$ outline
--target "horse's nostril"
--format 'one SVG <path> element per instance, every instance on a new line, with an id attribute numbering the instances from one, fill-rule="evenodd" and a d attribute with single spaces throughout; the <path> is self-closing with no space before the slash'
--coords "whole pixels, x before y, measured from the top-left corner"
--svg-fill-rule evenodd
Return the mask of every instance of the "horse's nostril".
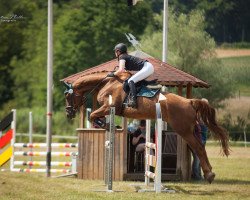
<path id="1" fill-rule="evenodd" d="M 71 119 L 73 118 L 69 115 L 67 115 L 68 120 L 69 119 Z"/>
<path id="2" fill-rule="evenodd" d="M 76 114 L 74 109 L 73 108 L 69 106 L 70 107 L 66 107 L 65 111 L 66 109 L 66 116 L 70 119 L 75 118 L 75 114 Z"/>

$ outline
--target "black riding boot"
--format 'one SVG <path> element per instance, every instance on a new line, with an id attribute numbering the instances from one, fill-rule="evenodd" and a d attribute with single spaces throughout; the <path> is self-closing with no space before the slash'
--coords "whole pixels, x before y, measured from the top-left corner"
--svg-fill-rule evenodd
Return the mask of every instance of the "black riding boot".
<path id="1" fill-rule="evenodd" d="M 130 90 L 130 101 L 128 105 L 129 107 L 136 108 L 137 106 L 137 97 L 135 85 L 134 81 L 129 81 L 129 85 L 128 83 Z"/>

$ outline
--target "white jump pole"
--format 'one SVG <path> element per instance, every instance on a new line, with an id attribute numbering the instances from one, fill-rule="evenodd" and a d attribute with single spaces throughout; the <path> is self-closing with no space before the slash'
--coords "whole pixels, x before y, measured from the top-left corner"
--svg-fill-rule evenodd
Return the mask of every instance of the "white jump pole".
<path id="1" fill-rule="evenodd" d="M 146 133 L 146 147 L 145 160 L 146 158 L 145 167 L 145 185 L 149 187 L 150 179 L 150 178 L 154 179 L 154 189 L 152 190 L 144 189 L 139 191 L 141 192 L 154 191 L 158 193 L 161 192 L 161 169 L 162 149 L 162 119 L 160 103 L 156 103 L 156 139 L 155 143 L 151 143 L 150 139 L 150 133 L 149 128 L 150 130 L 150 120 L 147 120 L 146 127 L 148 130 Z M 155 166 L 155 172 L 151 172 L 150 170 L 150 166 Z M 155 156 L 152 155 L 152 150 L 154 149 L 155 151 Z M 156 158 L 156 162 L 154 165 L 154 156 Z"/>
<path id="2" fill-rule="evenodd" d="M 150 142 L 151 141 L 150 136 L 150 134 L 151 130 L 150 132 L 151 126 L 150 128 L 151 124 L 151 120 L 148 120 L 147 118 L 146 123 L 146 142 Z M 147 176 L 145 176 L 145 184 L 147 187 L 150 183 L 150 178 Z M 146 161 L 145 164 L 145 171 L 149 171 L 150 169 L 150 167 L 147 163 Z M 150 150 L 149 148 L 145 148 L 145 155 L 149 155 L 150 154 Z M 147 157 L 144 158 L 147 159 Z"/>
<path id="3" fill-rule="evenodd" d="M 11 124 L 11 127 L 13 131 L 13 133 L 11 141 L 11 145 L 13 149 L 12 150 L 12 155 L 10 159 L 10 170 L 11 172 L 14 168 L 14 146 L 15 142 L 16 130 L 16 109 L 12 109 L 13 115 L 13 120 Z"/>
<path id="4" fill-rule="evenodd" d="M 108 185 L 108 174 L 109 158 L 109 132 L 107 129 L 105 132 L 105 164 L 104 179 L 105 185 Z M 109 124 L 109 119 L 110 121 L 109 117 L 110 118 L 108 114 L 106 117 L 106 124 Z"/>
<path id="5" fill-rule="evenodd" d="M 160 103 L 156 103 L 156 114 L 157 122 L 156 120 L 157 126 L 157 132 L 156 139 L 157 137 L 156 144 L 156 156 L 157 160 L 156 161 L 155 178 L 155 185 L 154 183 L 156 193 L 160 193 L 161 191 L 161 174 L 162 156 L 162 119 Z"/>
<path id="6" fill-rule="evenodd" d="M 145 186 L 149 186 L 150 179 L 151 177 L 154 181 L 154 189 L 143 189 L 138 191 L 141 192 L 145 192 L 154 191 L 158 193 L 162 192 L 161 179 L 162 151 L 162 119 L 161 108 L 160 103 L 156 103 L 156 139 L 155 143 L 151 143 L 150 139 L 150 131 L 146 131 L 146 153 L 145 160 L 146 158 L 145 167 Z M 156 171 L 152 172 L 150 170 L 150 166 L 154 166 Z M 162 95 L 160 95 L 160 97 L 159 101 L 167 99 Z M 150 125 L 149 122 L 151 121 L 146 121 L 148 122 L 146 126 L 148 126 L 145 128 L 149 129 Z M 152 155 L 152 150 L 155 150 L 155 155 Z"/>
<path id="7" fill-rule="evenodd" d="M 33 143 L 32 133 L 33 129 L 33 121 L 32 112 L 29 112 L 29 143 Z M 30 161 L 33 161 L 32 155 L 30 158 Z M 32 147 L 31 149 L 30 147 L 30 151 L 33 151 Z M 31 166 L 28 167 L 31 168 Z"/>
<path id="8" fill-rule="evenodd" d="M 32 135 L 33 129 L 33 121 L 32 112 L 29 112 L 29 143 L 33 143 Z"/>
<path id="9" fill-rule="evenodd" d="M 91 112 L 91 108 L 86 108 L 86 113 L 87 119 L 88 119 Z M 89 120 L 87 120 L 86 123 L 86 128 L 89 129 L 91 128 L 91 124 Z"/>
<path id="10" fill-rule="evenodd" d="M 114 149 L 114 141 L 115 127 L 114 123 L 115 124 L 114 120 L 115 114 L 115 107 L 111 107 L 110 106 L 109 121 L 109 138 L 108 136 L 109 141 L 109 145 L 108 160 L 109 160 L 108 165 L 108 186 L 107 190 L 108 192 L 112 192 L 113 182 L 113 167 Z M 113 96 L 109 95 L 109 105 L 111 106 L 112 104 L 112 97 Z"/>

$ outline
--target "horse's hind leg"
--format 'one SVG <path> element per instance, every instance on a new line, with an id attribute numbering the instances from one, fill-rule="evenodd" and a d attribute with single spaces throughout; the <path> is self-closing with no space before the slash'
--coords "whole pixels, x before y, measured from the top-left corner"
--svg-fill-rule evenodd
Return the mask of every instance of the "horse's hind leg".
<path id="1" fill-rule="evenodd" d="M 195 137 L 194 137 L 196 140 L 202 147 L 204 151 L 202 152 L 205 154 L 204 159 L 205 159 L 208 166 L 211 171 L 212 169 L 212 167 L 208 159 L 206 150 L 205 149 L 205 145 L 203 145 L 199 139 Z"/>
<path id="2" fill-rule="evenodd" d="M 205 146 L 202 145 L 204 149 L 205 153 L 204 151 L 205 155 L 205 158 L 208 165 L 211 171 L 212 169 L 212 167 L 208 159 L 206 149 L 205 151 Z"/>
<path id="3" fill-rule="evenodd" d="M 188 138 L 185 138 L 192 149 L 197 155 L 200 161 L 200 164 L 202 168 L 204 175 L 205 179 L 211 184 L 214 179 L 215 175 L 212 171 L 211 172 L 212 168 L 208 160 L 207 154 L 204 147 L 192 133 L 192 136 Z"/>

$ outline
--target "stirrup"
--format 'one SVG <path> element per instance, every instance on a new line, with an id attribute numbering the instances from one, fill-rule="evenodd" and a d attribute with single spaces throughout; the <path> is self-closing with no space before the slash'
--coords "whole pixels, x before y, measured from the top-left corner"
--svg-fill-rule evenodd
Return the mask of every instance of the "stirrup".
<path id="1" fill-rule="evenodd" d="M 137 103 L 136 102 L 132 102 L 131 105 L 132 108 L 137 108 Z"/>
<path id="2" fill-rule="evenodd" d="M 129 100 L 128 104 L 127 105 L 128 107 L 137 108 L 137 102 L 132 100 Z"/>

